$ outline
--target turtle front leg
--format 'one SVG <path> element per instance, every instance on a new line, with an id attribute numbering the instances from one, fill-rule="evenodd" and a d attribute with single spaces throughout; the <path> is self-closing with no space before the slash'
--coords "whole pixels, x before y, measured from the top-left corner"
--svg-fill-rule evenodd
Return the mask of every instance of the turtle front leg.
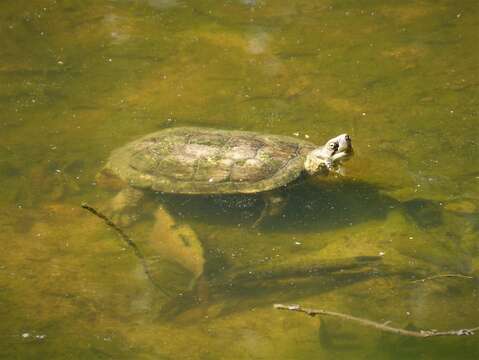
<path id="1" fill-rule="evenodd" d="M 258 219 L 253 223 L 252 227 L 255 228 L 259 226 L 263 222 L 265 218 L 269 217 L 273 217 L 281 214 L 287 203 L 287 198 L 281 194 L 277 192 L 268 192 L 263 195 L 264 205 L 263 209 Z"/>
<path id="2" fill-rule="evenodd" d="M 332 156 L 324 160 L 324 163 L 329 172 L 337 173 L 338 174 L 342 176 L 346 175 L 345 174 L 345 171 L 342 165 L 342 162 L 347 160 L 351 157 L 351 153 L 349 153 L 344 151 L 335 154 Z"/>
<path id="3" fill-rule="evenodd" d="M 127 187 L 119 192 L 110 202 L 107 207 L 106 212 L 111 217 L 112 221 L 121 226 L 126 226 L 130 225 L 137 219 L 138 215 L 138 209 L 140 201 L 143 199 L 144 195 L 143 191 L 131 187 Z"/>

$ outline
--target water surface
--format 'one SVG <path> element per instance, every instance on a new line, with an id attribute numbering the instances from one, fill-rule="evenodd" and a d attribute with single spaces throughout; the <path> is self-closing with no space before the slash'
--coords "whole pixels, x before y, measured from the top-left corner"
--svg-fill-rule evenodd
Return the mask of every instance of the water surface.
<path id="1" fill-rule="evenodd" d="M 368 2 L 340 1 L 192 1 L 170 0 L 128 1 L 34 1 L 1 2 L 0 7 L 0 220 L 0 354 L 1 358 L 170 359 L 303 359 L 317 358 L 474 359 L 479 355 L 478 337 L 418 340 L 390 335 L 331 319 L 313 318 L 272 309 L 273 302 L 294 303 L 347 313 L 410 329 L 454 329 L 478 326 L 479 227 L 478 74 L 478 7 L 476 1 Z M 250 226 L 261 210 L 259 198 L 160 198 L 152 193 L 145 199 L 143 217 L 127 231 L 150 259 L 155 259 L 154 213 L 160 202 L 166 204 L 180 224 L 193 228 L 204 249 L 206 278 L 199 295 L 166 296 L 147 279 L 136 255 L 103 223 L 79 207 L 85 201 L 101 209 L 115 193 L 96 184 L 95 176 L 112 150 L 142 135 L 167 127 L 191 125 L 255 131 L 308 138 L 319 144 L 340 133 L 350 132 L 356 152 L 344 179 L 316 180 L 290 190 L 288 205 L 283 215 L 254 230 Z M 189 282 L 184 273 L 166 273 L 160 269 L 160 280 L 183 291 Z M 302 272 L 316 264 L 336 264 L 333 270 Z M 440 273 L 468 276 L 413 282 Z"/>

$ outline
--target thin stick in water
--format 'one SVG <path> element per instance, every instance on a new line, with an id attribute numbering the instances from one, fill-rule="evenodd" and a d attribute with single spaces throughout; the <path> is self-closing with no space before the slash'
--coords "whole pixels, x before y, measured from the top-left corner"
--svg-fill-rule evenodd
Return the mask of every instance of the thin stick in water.
<path id="1" fill-rule="evenodd" d="M 358 323 L 364 326 L 368 326 L 383 331 L 405 336 L 424 338 L 436 336 L 468 336 L 475 335 L 475 331 L 479 330 L 479 326 L 471 329 L 450 330 L 446 331 L 426 330 L 415 331 L 392 327 L 387 325 L 387 323 L 382 324 L 374 321 L 345 314 L 319 309 L 306 308 L 299 305 L 290 305 L 274 304 L 275 309 L 301 312 L 313 317 L 317 315 L 323 315 L 330 316 Z"/>
<path id="2" fill-rule="evenodd" d="M 436 275 L 428 277 L 422 279 L 418 279 L 411 282 L 413 283 L 422 282 L 424 282 L 428 280 L 432 280 L 440 278 L 452 277 L 468 279 L 474 279 L 472 278 L 474 277 L 460 274 L 438 274 L 440 275 Z"/>
<path id="3" fill-rule="evenodd" d="M 104 214 L 87 204 L 85 202 L 80 206 L 94 215 L 102 219 L 109 227 L 113 228 L 124 242 L 132 249 L 134 253 L 138 258 L 143 268 L 144 272 L 152 284 L 156 287 L 165 295 L 170 296 L 155 282 L 149 267 L 147 261 L 145 257 L 139 248 L 136 244 L 123 230 Z"/>

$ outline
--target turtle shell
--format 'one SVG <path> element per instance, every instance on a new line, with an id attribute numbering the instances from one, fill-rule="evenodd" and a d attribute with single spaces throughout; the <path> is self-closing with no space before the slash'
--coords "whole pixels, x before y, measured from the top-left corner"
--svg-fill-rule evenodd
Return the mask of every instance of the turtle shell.
<path id="1" fill-rule="evenodd" d="M 135 187 L 145 188 L 168 193 L 193 194 L 220 194 L 253 193 L 271 190 L 286 185 L 300 176 L 304 169 L 305 156 L 316 147 L 313 143 L 286 136 L 266 135 L 252 132 L 223 130 L 189 127 L 180 127 L 163 130 L 147 135 L 112 152 L 104 169 Z"/>

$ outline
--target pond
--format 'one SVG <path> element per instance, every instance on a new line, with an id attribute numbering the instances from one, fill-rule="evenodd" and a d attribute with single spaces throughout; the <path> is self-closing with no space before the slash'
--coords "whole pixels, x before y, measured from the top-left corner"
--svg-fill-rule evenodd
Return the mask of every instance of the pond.
<path id="1" fill-rule="evenodd" d="M 479 9 L 475 1 L 393 1 L 144 0 L 76 1 L 24 0 L 0 3 L 0 271 L 0 357 L 7 359 L 328 359 L 476 359 L 479 355 L 479 336 L 420 338 L 404 337 L 335 318 L 275 310 L 273 304 L 293 304 L 339 312 L 410 330 L 451 330 L 479 327 L 479 146 L 478 142 L 479 78 Z M 100 210 L 107 208 L 117 189 L 100 185 L 97 176 L 113 150 L 144 135 L 167 128 L 184 126 L 250 131 L 287 136 L 320 144 L 341 133 L 351 134 L 355 155 L 344 165 L 345 175 L 313 179 L 285 190 L 289 200 L 282 213 L 252 227 L 262 208 L 261 196 L 166 196 L 150 191 L 141 202 L 141 213 L 133 224 L 121 228 L 141 251 L 141 257 L 107 224 L 81 207 L 84 202 Z M 189 253 L 177 245 L 184 234 L 195 244 Z M 189 263 L 188 272 L 178 264 Z"/>

